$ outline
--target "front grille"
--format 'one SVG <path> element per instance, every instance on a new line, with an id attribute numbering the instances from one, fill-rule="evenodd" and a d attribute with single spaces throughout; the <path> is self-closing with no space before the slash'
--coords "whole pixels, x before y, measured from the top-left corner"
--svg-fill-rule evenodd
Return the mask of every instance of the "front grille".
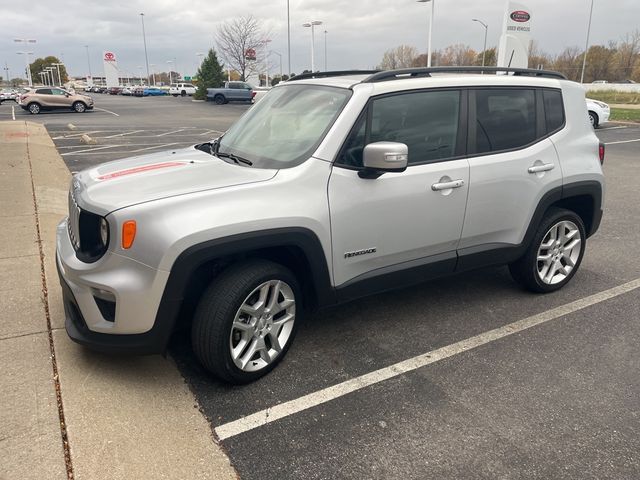
<path id="1" fill-rule="evenodd" d="M 80 217 L 81 211 L 74 197 L 72 188 L 69 193 L 69 209 L 68 230 L 70 239 L 75 250 L 78 251 L 80 248 Z"/>

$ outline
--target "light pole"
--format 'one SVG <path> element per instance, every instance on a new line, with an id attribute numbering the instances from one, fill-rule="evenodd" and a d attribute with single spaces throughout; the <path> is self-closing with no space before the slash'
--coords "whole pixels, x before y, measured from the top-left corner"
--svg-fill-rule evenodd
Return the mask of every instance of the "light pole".
<path id="1" fill-rule="evenodd" d="M 39 72 L 38 74 L 41 78 L 41 83 L 46 84 L 45 81 L 46 80 L 43 80 L 45 73 L 43 72 Z"/>
<path id="2" fill-rule="evenodd" d="M 484 22 L 478 19 L 473 18 L 472 21 L 480 23 L 484 28 L 485 29 L 484 42 L 483 52 L 482 61 L 482 67 L 486 66 L 485 65 L 485 61 L 486 47 L 487 39 L 488 25 Z"/>
<path id="3" fill-rule="evenodd" d="M 279 59 L 280 69 L 280 81 L 282 81 L 283 74 L 282 63 L 282 55 L 278 52 L 273 50 L 269 52 L 278 55 Z"/>
<path id="4" fill-rule="evenodd" d="M 268 53 L 268 45 L 271 41 L 271 39 L 265 39 L 263 40 L 264 46 L 264 50 L 265 72 L 265 86 L 269 88 L 269 74 Z"/>
<path id="5" fill-rule="evenodd" d="M 169 83 L 171 86 L 172 82 L 172 71 L 170 67 L 169 74 Z M 167 60 L 166 63 L 169 64 L 174 64 L 174 61 L 172 60 Z"/>
<path id="6" fill-rule="evenodd" d="M 199 57 L 199 58 L 196 70 L 195 71 L 194 77 L 197 76 L 198 71 L 203 62 L 203 57 L 206 55 L 203 53 L 196 53 L 196 56 Z"/>
<path id="7" fill-rule="evenodd" d="M 288 62 L 288 78 L 290 78 L 291 74 L 291 49 L 290 26 L 290 0 L 287 0 L 287 46 L 288 50 L 287 54 Z"/>
<path id="8" fill-rule="evenodd" d="M 84 46 L 86 50 L 88 66 L 89 76 L 91 79 L 91 85 L 93 82 L 91 70 L 90 58 L 89 51 L 89 47 L 90 46 L 86 45 Z"/>
<path id="9" fill-rule="evenodd" d="M 8 64 L 9 63 L 5 62 L 5 66 L 3 69 L 5 72 L 5 76 L 7 84 L 7 86 L 11 86 L 9 69 Z"/>
<path id="10" fill-rule="evenodd" d="M 583 57 L 583 61 L 580 84 L 584 82 L 584 77 L 586 65 L 587 54 L 589 42 L 590 33 L 594 1 L 595 0 L 591 0 L 591 4 L 590 11 L 588 26 L 584 53 Z"/>
<path id="11" fill-rule="evenodd" d="M 151 70 L 152 80 L 154 88 L 156 84 L 155 75 L 155 70 L 156 64 L 150 64 Z"/>
<path id="12" fill-rule="evenodd" d="M 313 73 L 315 69 L 315 40 L 314 27 L 317 25 L 321 25 L 323 21 L 314 20 L 316 21 L 311 21 L 303 24 L 302 26 L 307 28 L 311 27 L 311 72 Z"/>
<path id="13" fill-rule="evenodd" d="M 324 70 L 326 73 L 327 69 L 327 30 L 324 30 Z"/>
<path id="14" fill-rule="evenodd" d="M 26 52 L 19 52 L 19 54 L 23 54 L 25 55 L 27 79 L 30 87 L 33 85 L 28 56 L 29 54 L 33 54 L 33 52 L 29 52 L 25 51 Z M 14 39 L 14 42 L 19 43 L 24 43 L 26 49 L 26 45 L 30 43 L 36 43 L 36 40 L 32 39 Z"/>
<path id="15" fill-rule="evenodd" d="M 429 17 L 428 36 L 428 46 L 427 63 L 427 67 L 431 67 L 432 53 L 432 31 L 433 27 L 434 7 L 435 0 L 417 0 L 418 3 L 431 3 L 431 13 Z"/>
<path id="16" fill-rule="evenodd" d="M 142 81 L 143 71 L 143 66 L 139 66 L 137 67 L 139 70 L 139 77 L 140 85 L 143 85 Z"/>
<path id="17" fill-rule="evenodd" d="M 147 51 L 146 38 L 144 22 L 144 13 L 140 13 L 142 26 L 143 38 L 143 39 L 145 54 L 146 69 L 147 75 L 147 81 L 148 83 L 149 75 L 149 65 Z"/>

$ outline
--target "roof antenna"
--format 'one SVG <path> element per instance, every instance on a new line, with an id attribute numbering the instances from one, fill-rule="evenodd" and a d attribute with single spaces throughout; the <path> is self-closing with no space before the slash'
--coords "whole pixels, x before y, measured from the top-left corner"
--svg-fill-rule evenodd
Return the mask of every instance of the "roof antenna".
<path id="1" fill-rule="evenodd" d="M 511 54 L 509 62 L 507 66 L 508 69 L 509 67 L 510 69 L 511 65 L 515 51 L 515 49 L 513 49 Z"/>

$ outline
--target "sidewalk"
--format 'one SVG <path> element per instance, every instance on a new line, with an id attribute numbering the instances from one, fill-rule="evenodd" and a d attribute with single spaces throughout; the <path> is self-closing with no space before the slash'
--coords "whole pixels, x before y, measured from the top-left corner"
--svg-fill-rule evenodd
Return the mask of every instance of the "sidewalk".
<path id="1" fill-rule="evenodd" d="M 55 226 L 66 213 L 69 173 L 44 127 L 33 122 L 0 122 L 0 359 L 2 366 L 0 377 L 0 479 L 200 479 L 233 479 L 238 478 L 226 456 L 213 439 L 209 425 L 198 409 L 194 398 L 171 360 L 159 356 L 121 358 L 93 353 L 70 342 L 64 330 L 64 315 L 55 265 Z"/>

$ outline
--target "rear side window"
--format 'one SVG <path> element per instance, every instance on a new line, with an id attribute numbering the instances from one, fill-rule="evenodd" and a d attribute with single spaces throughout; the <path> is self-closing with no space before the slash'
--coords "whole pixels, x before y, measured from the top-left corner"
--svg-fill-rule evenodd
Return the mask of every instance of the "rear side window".
<path id="1" fill-rule="evenodd" d="M 52 89 L 45 88 L 43 89 L 39 89 L 34 92 L 37 94 L 44 94 L 49 95 L 52 93 L 51 90 Z"/>
<path id="2" fill-rule="evenodd" d="M 536 140 L 536 105 L 534 89 L 475 89 L 476 107 L 476 153 L 482 153 L 520 148 L 532 143 Z"/>
<path id="3" fill-rule="evenodd" d="M 559 130 L 564 124 L 564 113 L 562 95 L 560 90 L 545 89 L 543 92 L 544 107 L 545 113 L 546 131 L 548 134 Z"/>

